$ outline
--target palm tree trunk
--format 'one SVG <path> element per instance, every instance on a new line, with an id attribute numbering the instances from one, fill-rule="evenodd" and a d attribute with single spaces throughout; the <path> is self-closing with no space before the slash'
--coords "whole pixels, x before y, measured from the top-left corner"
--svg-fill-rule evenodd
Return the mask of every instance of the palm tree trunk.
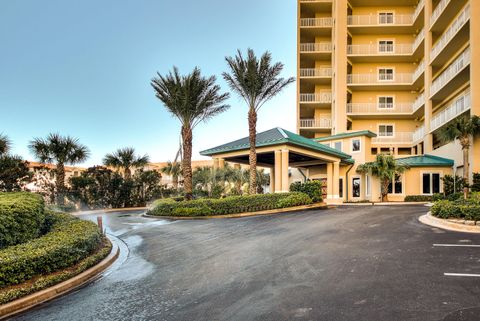
<path id="1" fill-rule="evenodd" d="M 249 133 L 250 150 L 249 157 L 250 172 L 249 175 L 249 194 L 256 194 L 257 190 L 257 181 L 256 168 L 257 164 L 256 143 L 256 132 L 257 114 L 254 108 L 250 108 L 248 115 Z"/>
<path id="2" fill-rule="evenodd" d="M 189 124 L 187 125 L 183 125 L 182 128 L 183 153 L 182 166 L 182 174 L 184 181 L 185 199 L 190 201 L 193 197 L 192 178 L 192 169 L 191 165 L 192 151 L 192 130 Z"/>
<path id="3" fill-rule="evenodd" d="M 382 202 L 388 202 L 388 185 L 391 183 L 387 180 L 386 180 L 382 182 L 381 199 Z"/>
<path id="4" fill-rule="evenodd" d="M 465 183 L 464 188 L 464 199 L 468 199 L 469 189 L 469 148 L 470 144 L 469 137 L 465 137 L 460 140 L 462 146 L 463 156 L 463 175 Z"/>
<path id="5" fill-rule="evenodd" d="M 125 167 L 124 172 L 124 176 L 125 180 L 129 180 L 131 177 L 131 171 L 129 167 Z"/>
<path id="6" fill-rule="evenodd" d="M 58 163 L 56 167 L 56 187 L 57 191 L 56 200 L 57 205 L 61 205 L 62 206 L 64 205 L 65 187 L 65 171 L 64 164 L 62 163 Z"/>

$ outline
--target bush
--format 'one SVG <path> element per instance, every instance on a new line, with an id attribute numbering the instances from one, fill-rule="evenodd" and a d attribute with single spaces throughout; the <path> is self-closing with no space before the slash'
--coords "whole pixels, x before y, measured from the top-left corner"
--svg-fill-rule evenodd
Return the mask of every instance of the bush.
<path id="1" fill-rule="evenodd" d="M 147 214 L 157 216 L 197 216 L 220 215 L 224 215 L 273 209 L 291 206 L 310 204 L 312 201 L 308 195 L 301 193 L 279 193 L 275 194 L 263 194 L 239 196 L 232 196 L 221 199 L 200 199 L 189 201 L 183 201 L 177 202 L 170 200 L 161 200 L 154 202 L 154 206 Z M 291 199 L 282 203 L 279 201 L 289 198 Z"/>
<path id="2" fill-rule="evenodd" d="M 322 187 L 323 185 L 321 181 L 315 180 L 313 181 L 308 181 L 304 183 L 300 182 L 296 182 L 291 184 L 290 187 L 290 192 L 299 192 L 307 194 L 312 200 L 314 202 L 322 202 Z"/>
<path id="3" fill-rule="evenodd" d="M 472 192 L 480 192 L 480 173 L 473 173 L 473 183 L 471 187 Z"/>
<path id="4" fill-rule="evenodd" d="M 464 197 L 464 196 L 463 192 L 458 192 L 460 193 L 455 193 L 448 195 L 446 199 L 450 201 L 454 201 L 456 200 L 463 199 Z"/>
<path id="5" fill-rule="evenodd" d="M 45 218 L 43 197 L 31 193 L 21 192 L 19 193 L 0 193 L 0 249 L 10 246 L 26 242 L 38 237 L 42 234 Z"/>
<path id="6" fill-rule="evenodd" d="M 433 196 L 429 195 L 409 195 L 405 197 L 404 201 L 407 202 L 429 202 L 433 201 Z"/>
<path id="7" fill-rule="evenodd" d="M 475 197 L 467 200 L 462 199 L 458 199 L 454 201 L 446 200 L 439 201 L 435 203 L 432 207 L 431 211 L 432 215 L 438 217 L 446 219 L 449 218 L 459 218 L 467 220 L 480 221 L 480 198 Z"/>
<path id="8" fill-rule="evenodd" d="M 21 283 L 35 276 L 47 274 L 74 265 L 94 252 L 102 242 L 102 236 L 98 228 L 94 223 L 80 220 L 68 214 L 48 213 L 48 219 L 53 225 L 51 231 L 43 236 L 25 243 L 11 246 L 0 251 L 0 288 Z"/>
<path id="9" fill-rule="evenodd" d="M 445 199 L 445 195 L 440 193 L 435 193 L 437 194 L 433 194 L 432 199 L 432 201 L 435 201 L 433 202 L 443 200 Z"/>
<path id="10" fill-rule="evenodd" d="M 468 186 L 468 184 L 464 178 L 460 176 L 445 175 L 442 179 L 444 184 L 444 191 L 446 196 L 457 193 L 462 193 L 464 185 Z"/>

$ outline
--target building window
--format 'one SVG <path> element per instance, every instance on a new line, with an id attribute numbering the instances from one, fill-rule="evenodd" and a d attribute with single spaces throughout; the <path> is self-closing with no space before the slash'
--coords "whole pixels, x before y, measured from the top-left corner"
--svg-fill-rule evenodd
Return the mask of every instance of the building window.
<path id="1" fill-rule="evenodd" d="M 361 143 L 360 139 L 352 139 L 352 152 L 359 152 L 361 149 Z"/>
<path id="2" fill-rule="evenodd" d="M 394 51 L 394 44 L 393 40 L 380 40 L 379 43 L 378 51 L 381 53 L 393 53 Z"/>
<path id="3" fill-rule="evenodd" d="M 425 194 L 433 194 L 440 193 L 441 191 L 441 177 L 439 173 L 423 173 L 422 176 L 422 193 Z"/>
<path id="4" fill-rule="evenodd" d="M 393 137 L 394 135 L 394 126 L 392 125 L 379 125 L 378 130 L 378 136 L 385 137 Z"/>
<path id="5" fill-rule="evenodd" d="M 342 198 L 343 198 L 343 178 L 339 178 L 339 197 Z"/>
<path id="6" fill-rule="evenodd" d="M 403 188 L 402 177 L 396 173 L 394 183 L 391 179 L 391 181 L 388 187 L 388 193 L 391 194 L 402 194 L 403 192 Z"/>
<path id="7" fill-rule="evenodd" d="M 392 68 L 379 68 L 378 71 L 378 80 L 381 81 L 393 81 L 394 79 L 394 69 Z"/>
<path id="8" fill-rule="evenodd" d="M 394 97 L 390 96 L 382 96 L 378 97 L 378 108 L 381 109 L 390 109 L 394 108 Z"/>
<path id="9" fill-rule="evenodd" d="M 369 175 L 366 175 L 366 195 L 369 196 L 371 195 L 371 179 Z"/>
<path id="10" fill-rule="evenodd" d="M 342 143 L 340 140 L 339 142 L 335 142 L 334 144 L 334 148 L 338 150 L 338 151 L 342 151 Z"/>
<path id="11" fill-rule="evenodd" d="M 357 198 L 361 196 L 361 192 L 360 179 L 359 177 L 354 177 L 356 178 L 352 178 L 352 196 L 355 198 Z"/>
<path id="12" fill-rule="evenodd" d="M 393 24 L 394 22 L 394 13 L 392 12 L 380 12 L 379 15 L 379 24 Z"/>

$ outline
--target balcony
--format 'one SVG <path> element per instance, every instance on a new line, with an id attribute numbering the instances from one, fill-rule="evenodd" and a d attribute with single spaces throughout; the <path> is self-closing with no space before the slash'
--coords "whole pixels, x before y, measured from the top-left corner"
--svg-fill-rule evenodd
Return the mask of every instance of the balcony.
<path id="1" fill-rule="evenodd" d="M 324 59 L 329 58 L 331 57 L 332 49 L 332 43 L 328 42 L 321 42 L 319 43 L 301 43 L 300 46 L 300 53 L 307 57 L 309 57 L 313 59 L 314 60 L 320 60 Z"/>
<path id="2" fill-rule="evenodd" d="M 303 83 L 307 83 L 315 85 L 316 84 L 327 84 L 331 83 L 332 74 L 333 74 L 332 68 L 328 67 L 329 68 L 323 67 L 325 68 L 304 68 L 300 69 L 300 79 Z"/>
<path id="3" fill-rule="evenodd" d="M 347 85 L 356 89 L 361 90 L 377 90 L 381 89 L 390 90 L 405 90 L 412 89 L 414 77 L 414 73 L 397 73 L 386 75 L 374 73 L 368 74 L 347 74 Z"/>
<path id="4" fill-rule="evenodd" d="M 305 129 L 305 128 L 326 129 L 331 129 L 332 127 L 332 122 L 331 118 L 327 117 L 322 117 L 318 119 L 300 119 L 300 128 Z"/>
<path id="5" fill-rule="evenodd" d="M 416 113 L 421 107 L 425 105 L 425 94 L 423 93 L 418 96 L 413 104 L 413 113 Z"/>
<path id="6" fill-rule="evenodd" d="M 371 116 L 380 116 L 380 118 L 384 118 L 390 115 L 395 116 L 395 118 L 400 118 L 397 116 L 412 116 L 413 112 L 413 104 L 411 103 L 392 104 L 384 103 L 380 104 L 370 103 L 347 103 L 347 115 L 353 118 L 371 118 Z M 366 116 L 368 117 L 361 117 Z"/>
<path id="7" fill-rule="evenodd" d="M 325 17 L 323 18 L 304 18 L 300 19 L 300 26 L 302 34 L 310 37 L 331 35 L 331 29 L 333 25 L 333 18 L 329 17 Z"/>
<path id="8" fill-rule="evenodd" d="M 325 93 L 313 94 L 300 94 L 300 103 L 303 104 L 331 104 L 332 102 L 332 93 L 330 92 L 323 92 Z"/>
<path id="9" fill-rule="evenodd" d="M 413 134 L 412 142 L 415 144 L 419 143 L 420 142 L 424 139 L 425 133 L 425 126 L 423 125 L 417 129 Z"/>
<path id="10" fill-rule="evenodd" d="M 443 110 L 432 117 L 430 127 L 431 133 L 449 122 L 467 111 L 471 109 L 471 100 L 470 89 L 466 91 L 458 97 Z"/>
<path id="11" fill-rule="evenodd" d="M 431 16 L 430 23 L 430 30 L 437 33 L 443 31 L 454 18 L 458 12 L 459 8 L 462 8 L 469 0 L 441 0 L 438 4 L 434 9 Z"/>
<path id="12" fill-rule="evenodd" d="M 462 32 L 466 28 L 471 16 L 470 5 L 467 5 L 461 12 L 450 26 L 441 36 L 434 45 L 431 51 L 431 61 L 432 65 L 442 66 L 467 40 L 468 42 L 468 32 Z M 447 47 L 452 42 L 452 46 Z"/>
<path id="13" fill-rule="evenodd" d="M 413 145 L 413 136 L 414 132 L 396 132 L 392 133 L 377 133 L 377 137 L 372 138 L 372 144 L 377 144 L 375 145 L 383 144 L 406 145 Z"/>
<path id="14" fill-rule="evenodd" d="M 419 19 L 415 20 L 415 16 L 412 14 L 385 16 L 381 16 L 377 14 L 371 14 L 369 15 L 351 15 L 347 17 L 347 25 L 350 31 L 351 32 L 357 34 L 382 34 L 386 33 L 393 34 L 413 34 L 417 30 L 421 29 L 421 25 Z"/>
<path id="15" fill-rule="evenodd" d="M 432 82 L 431 91 L 431 99 L 440 100 L 444 99 L 455 90 L 460 86 L 466 83 L 469 79 L 469 69 L 467 69 L 471 61 L 470 48 L 468 48 L 458 56 L 448 68 L 444 71 Z M 450 87 L 445 85 L 450 84 Z"/>
<path id="16" fill-rule="evenodd" d="M 425 1 L 423 0 L 421 0 L 416 7 L 413 16 L 413 20 L 415 21 L 419 18 L 421 13 L 422 13 L 425 6 Z"/>

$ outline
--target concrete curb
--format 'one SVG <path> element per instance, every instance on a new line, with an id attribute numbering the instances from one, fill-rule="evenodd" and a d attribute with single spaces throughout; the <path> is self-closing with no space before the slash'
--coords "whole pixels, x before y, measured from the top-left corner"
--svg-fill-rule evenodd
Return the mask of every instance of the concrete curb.
<path id="1" fill-rule="evenodd" d="M 143 214 L 144 217 L 161 219 L 180 220 L 198 220 L 217 219 L 240 218 L 257 216 L 270 215 L 292 212 L 307 210 L 322 209 L 332 208 L 324 203 L 318 203 L 316 204 L 307 205 L 285 208 L 286 209 L 264 210 L 266 211 L 249 212 L 236 214 L 222 215 L 205 216 L 197 217 L 188 217 L 166 216 L 155 216 L 151 215 Z"/>
<path id="2" fill-rule="evenodd" d="M 388 206 L 415 205 L 427 205 L 431 203 L 429 202 L 369 202 L 367 203 L 346 203 L 338 204 L 338 206 Z"/>
<path id="3" fill-rule="evenodd" d="M 119 212 L 127 211 L 142 210 L 146 210 L 149 208 L 147 207 L 136 207 L 132 208 L 128 208 L 110 209 L 102 209 L 86 211 L 79 211 L 71 213 L 69 213 L 76 216 L 85 215 L 98 214 L 102 213 Z"/>
<path id="4" fill-rule="evenodd" d="M 7 318 L 30 309 L 36 306 L 66 294 L 90 282 L 113 263 L 119 257 L 119 246 L 114 242 L 109 239 L 112 244 L 112 248 L 110 254 L 96 265 L 92 267 L 72 278 L 45 289 L 10 302 L 0 306 L 0 320 Z"/>
<path id="5" fill-rule="evenodd" d="M 419 217 L 419 221 L 424 224 L 430 226 L 448 230 L 453 231 L 467 233 L 471 233 L 480 234 L 480 226 L 475 226 L 462 224 L 453 222 L 443 219 L 437 218 L 431 215 L 430 211 L 429 213 Z"/>

